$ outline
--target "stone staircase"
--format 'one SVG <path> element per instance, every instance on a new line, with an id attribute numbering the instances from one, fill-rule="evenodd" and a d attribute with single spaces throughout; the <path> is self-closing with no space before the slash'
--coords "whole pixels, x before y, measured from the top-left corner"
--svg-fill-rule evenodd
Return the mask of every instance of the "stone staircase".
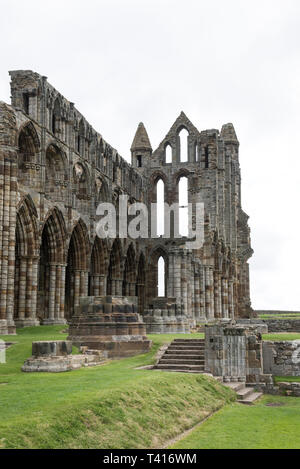
<path id="1" fill-rule="evenodd" d="M 263 393 L 257 392 L 256 393 L 252 387 L 247 387 L 244 382 L 231 382 L 229 383 L 221 383 L 224 385 L 231 388 L 232 390 L 236 392 L 238 398 L 238 402 L 247 405 L 251 405 L 258 399 L 263 395 Z"/>
<path id="2" fill-rule="evenodd" d="M 156 369 L 173 372 L 198 373 L 203 373 L 205 370 L 205 358 L 204 354 L 205 348 L 205 343 L 204 339 L 175 339 L 167 348 L 162 356 L 154 367 Z"/>

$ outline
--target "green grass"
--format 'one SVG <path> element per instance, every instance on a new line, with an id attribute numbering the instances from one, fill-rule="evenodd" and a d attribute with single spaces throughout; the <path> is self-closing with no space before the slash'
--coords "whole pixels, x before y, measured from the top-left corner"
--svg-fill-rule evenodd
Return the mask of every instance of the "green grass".
<path id="1" fill-rule="evenodd" d="M 275 383 L 284 382 L 300 382 L 300 377 L 286 376 L 284 377 L 274 377 L 274 379 Z"/>
<path id="2" fill-rule="evenodd" d="M 209 414 L 235 398 L 234 394 L 211 378 L 201 375 L 193 375 L 144 370 L 137 370 L 136 367 L 153 363 L 158 349 L 164 342 L 170 342 L 175 336 L 183 339 L 184 335 L 160 335 L 150 336 L 154 343 L 152 351 L 147 354 L 121 360 L 112 361 L 102 366 L 87 368 L 65 373 L 23 373 L 20 369 L 25 359 L 31 355 L 31 341 L 36 340 L 65 339 L 66 334 L 61 334 L 62 326 L 44 326 L 18 330 L 18 336 L 1 337 L 9 341 L 17 342 L 7 352 L 7 364 L 0 365 L 0 448 L 149 448 L 158 446 L 196 424 Z M 186 337 L 202 338 L 204 334 L 194 334 Z"/>
<path id="3" fill-rule="evenodd" d="M 287 341 L 300 340 L 300 333 L 271 333 L 267 334 L 264 334 L 263 336 L 263 340 L 268 341 Z"/>
<path id="4" fill-rule="evenodd" d="M 300 399 L 290 397 L 264 396 L 253 406 L 246 406 L 242 404 L 235 403 L 226 406 L 193 431 L 192 433 L 171 447 L 178 449 L 300 449 Z M 269 406 L 266 404 L 273 404 L 274 406 Z M 282 405 L 277 407 L 276 404 Z"/>
<path id="5" fill-rule="evenodd" d="M 259 314 L 258 317 L 260 319 L 296 319 L 300 319 L 300 313 L 289 313 L 287 314 Z"/>

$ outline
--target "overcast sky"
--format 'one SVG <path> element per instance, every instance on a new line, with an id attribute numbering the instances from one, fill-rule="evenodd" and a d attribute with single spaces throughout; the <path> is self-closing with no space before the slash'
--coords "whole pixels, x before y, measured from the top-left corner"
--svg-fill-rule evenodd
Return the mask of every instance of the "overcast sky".
<path id="1" fill-rule="evenodd" d="M 47 76 L 50 83 L 54 86 L 82 112 L 87 119 L 122 156 L 129 160 L 129 150 L 138 122 L 143 121 L 147 129 L 153 148 L 157 147 L 182 109 L 198 129 L 219 128 L 225 123 L 233 122 L 240 141 L 243 208 L 250 216 L 252 243 L 255 253 L 251 261 L 251 292 L 253 307 L 259 309 L 300 309 L 300 217 L 299 208 L 300 176 L 299 128 L 300 90 L 300 0 L 253 0 L 249 2 L 238 0 L 83 0 L 0 0 L 1 27 L 0 32 L 0 99 L 9 102 L 10 97 L 8 70 L 31 69 Z"/>

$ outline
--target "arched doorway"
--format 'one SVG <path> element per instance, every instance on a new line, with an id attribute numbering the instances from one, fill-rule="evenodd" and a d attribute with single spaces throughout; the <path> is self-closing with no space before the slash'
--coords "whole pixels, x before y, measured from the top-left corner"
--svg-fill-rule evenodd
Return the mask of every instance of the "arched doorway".
<path id="1" fill-rule="evenodd" d="M 122 292 L 122 296 L 135 296 L 136 292 L 136 267 L 135 252 L 132 244 L 131 243 L 128 249 L 126 258 L 125 262 L 123 279 Z"/>
<path id="2" fill-rule="evenodd" d="M 138 267 L 136 283 L 136 295 L 138 298 L 138 310 L 139 314 L 143 314 L 145 307 L 145 291 L 146 277 L 145 262 L 145 258 L 143 253 L 141 253 L 139 260 Z"/>
<path id="3" fill-rule="evenodd" d="M 106 240 L 101 239 L 98 237 L 96 237 L 94 243 L 91 256 L 91 263 L 89 287 L 89 296 L 102 296 L 106 295 L 107 272 L 108 266 L 108 249 Z"/>
<path id="4" fill-rule="evenodd" d="M 44 225 L 41 237 L 40 252 L 38 272 L 38 310 L 43 324 L 56 324 L 65 323 L 64 305 L 65 303 L 64 289 L 66 266 L 65 252 L 66 230 L 63 216 L 58 209 L 54 209 L 48 216 Z"/>
<path id="5" fill-rule="evenodd" d="M 74 315 L 75 307 L 79 305 L 79 298 L 83 296 L 88 296 L 89 268 L 89 263 L 90 247 L 87 227 L 81 219 L 74 228 L 70 239 L 67 260 L 67 265 L 65 287 L 65 306 L 66 316 L 69 320 Z"/>
<path id="6" fill-rule="evenodd" d="M 37 211 L 30 196 L 26 196 L 17 210 L 16 225 L 15 263 L 14 304 L 14 320 L 17 327 L 20 327 L 39 324 L 37 317 L 37 280 L 38 258 Z"/>
<path id="7" fill-rule="evenodd" d="M 122 281 L 123 283 L 122 274 L 122 252 L 121 243 L 119 239 L 115 239 L 110 252 L 109 266 L 108 270 L 107 289 L 107 294 L 111 295 L 122 296 Z"/>

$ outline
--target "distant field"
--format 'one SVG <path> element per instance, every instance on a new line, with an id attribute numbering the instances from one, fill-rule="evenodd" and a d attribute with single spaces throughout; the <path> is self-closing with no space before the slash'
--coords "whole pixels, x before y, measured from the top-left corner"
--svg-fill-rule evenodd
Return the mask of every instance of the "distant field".
<path id="1" fill-rule="evenodd" d="M 300 319 L 300 312 L 285 312 L 287 313 L 279 312 L 273 312 L 275 313 L 269 312 L 262 312 L 264 313 L 259 313 L 258 316 L 259 319 Z"/>
<path id="2" fill-rule="evenodd" d="M 287 341 L 300 340 L 300 333 L 287 333 L 283 332 L 285 333 L 274 333 L 264 334 L 263 336 L 263 340 L 270 341 L 274 341 L 278 342 L 283 341 Z"/>

